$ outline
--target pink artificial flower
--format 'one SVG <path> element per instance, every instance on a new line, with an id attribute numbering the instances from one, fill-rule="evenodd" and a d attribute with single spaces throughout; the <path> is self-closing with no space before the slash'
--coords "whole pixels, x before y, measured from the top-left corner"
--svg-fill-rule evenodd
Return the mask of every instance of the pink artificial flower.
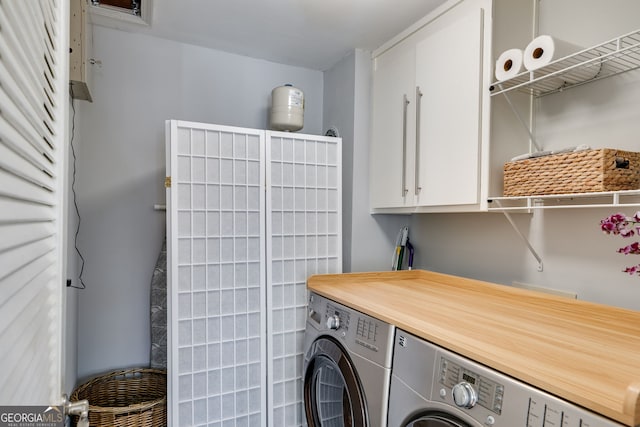
<path id="1" fill-rule="evenodd" d="M 622 253 L 626 255 L 631 254 L 636 254 L 636 255 L 640 254 L 640 244 L 639 242 L 635 242 L 631 244 L 622 248 L 618 249 L 618 253 Z"/>
<path id="2" fill-rule="evenodd" d="M 631 218 L 627 218 L 624 214 L 616 213 L 600 221 L 602 231 L 603 230 L 606 234 L 612 234 L 616 235 L 626 230 L 626 228 L 633 219 Z M 628 235 L 624 237 L 630 237 Z"/>
<path id="3" fill-rule="evenodd" d="M 628 267 L 623 270 L 625 272 L 631 275 L 638 274 L 640 275 L 640 265 L 635 265 L 637 266 Z"/>
<path id="4" fill-rule="evenodd" d="M 633 229 L 629 228 L 623 228 L 619 230 L 619 234 L 624 238 L 632 237 L 635 233 Z"/>
<path id="5" fill-rule="evenodd" d="M 638 234 L 640 237 L 640 210 L 631 217 L 628 217 L 621 213 L 613 214 L 601 220 L 600 223 L 601 230 L 606 234 L 619 235 L 624 238 L 628 238 Z M 627 255 L 631 254 L 636 255 L 640 255 L 640 242 L 634 242 L 626 246 L 618 249 L 617 252 Z M 630 267 L 626 267 L 623 271 L 631 275 L 640 274 L 640 264 Z"/>
<path id="6" fill-rule="evenodd" d="M 601 229 L 607 234 L 613 233 L 616 228 L 615 225 L 611 222 L 610 221 L 602 220 L 601 223 Z"/>

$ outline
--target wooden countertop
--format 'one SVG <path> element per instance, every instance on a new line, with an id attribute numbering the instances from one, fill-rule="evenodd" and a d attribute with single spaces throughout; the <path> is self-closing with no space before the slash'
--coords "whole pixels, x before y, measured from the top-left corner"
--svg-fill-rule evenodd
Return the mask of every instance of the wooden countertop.
<path id="1" fill-rule="evenodd" d="M 640 425 L 640 312 L 469 279 L 421 270 L 395 272 L 316 275 L 308 279 L 308 289 L 351 307 L 553 394 L 629 426 Z"/>

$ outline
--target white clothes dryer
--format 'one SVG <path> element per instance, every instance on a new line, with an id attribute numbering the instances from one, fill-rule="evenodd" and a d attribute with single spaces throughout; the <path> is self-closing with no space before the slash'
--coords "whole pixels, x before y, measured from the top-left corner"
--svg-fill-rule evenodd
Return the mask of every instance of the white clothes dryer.
<path id="1" fill-rule="evenodd" d="M 623 427 L 618 423 L 542 391 L 469 359 L 435 345 L 397 328 L 394 348 L 393 367 L 389 401 L 388 427 L 535 427 Z"/>
<path id="2" fill-rule="evenodd" d="M 311 292 L 305 335 L 304 388 L 304 397 L 306 420 L 309 427 L 386 427 L 394 332 L 393 326 Z"/>

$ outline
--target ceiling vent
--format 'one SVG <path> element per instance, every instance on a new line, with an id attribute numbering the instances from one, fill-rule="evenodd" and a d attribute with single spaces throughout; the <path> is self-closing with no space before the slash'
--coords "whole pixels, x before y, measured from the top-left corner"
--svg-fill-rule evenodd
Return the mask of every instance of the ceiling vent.
<path id="1" fill-rule="evenodd" d="M 151 6 L 152 0 L 89 0 L 90 7 L 90 11 L 95 17 L 99 16 L 134 23 L 145 25 L 149 25 L 151 16 Z"/>

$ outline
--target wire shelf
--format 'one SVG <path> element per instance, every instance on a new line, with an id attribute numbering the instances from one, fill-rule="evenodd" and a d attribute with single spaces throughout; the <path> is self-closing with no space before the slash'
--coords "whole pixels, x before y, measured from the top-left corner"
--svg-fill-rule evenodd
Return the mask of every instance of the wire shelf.
<path id="1" fill-rule="evenodd" d="M 522 196 L 494 197 L 489 199 L 489 211 L 496 211 L 500 212 L 511 211 L 526 211 L 538 209 L 570 208 L 623 207 L 640 207 L 640 190 L 622 190 L 618 191 L 545 195 Z"/>
<path id="2" fill-rule="evenodd" d="M 635 31 L 554 61 L 545 66 L 535 70 L 521 73 L 510 79 L 494 83 L 490 88 L 491 96 L 494 96 L 515 90 L 539 97 L 554 93 L 636 69 L 640 67 L 640 30 Z"/>

